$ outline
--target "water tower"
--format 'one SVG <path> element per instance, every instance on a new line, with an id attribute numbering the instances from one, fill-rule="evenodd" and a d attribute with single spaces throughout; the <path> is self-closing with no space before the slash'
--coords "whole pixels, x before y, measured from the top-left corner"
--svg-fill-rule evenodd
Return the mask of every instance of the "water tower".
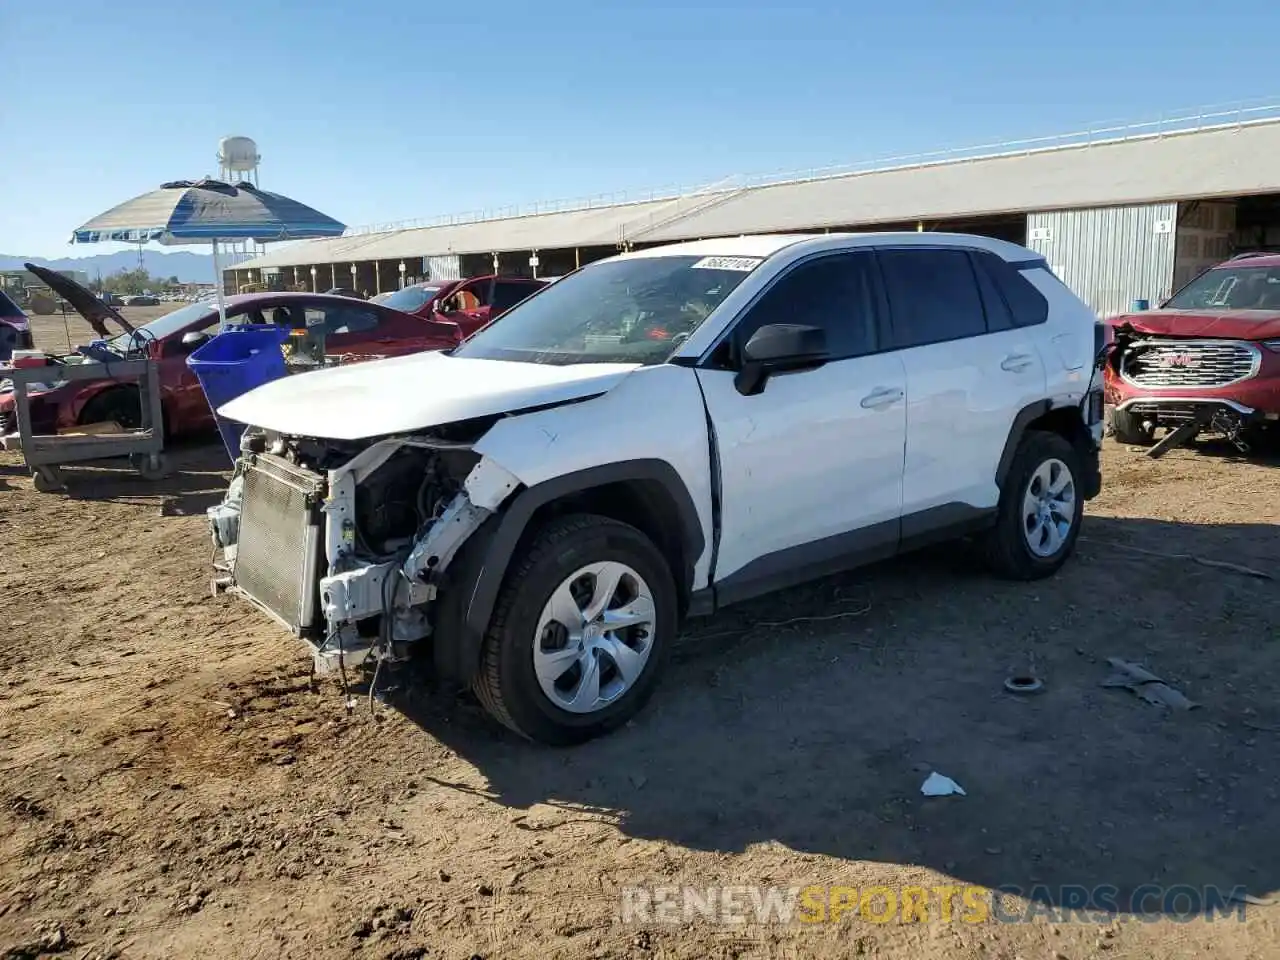
<path id="1" fill-rule="evenodd" d="M 219 179 L 227 183 L 246 182 L 258 187 L 258 169 L 261 158 L 255 140 L 244 136 L 227 136 L 220 139 L 217 157 L 219 165 Z M 226 263 L 230 265 L 259 255 L 265 251 L 264 245 L 251 241 L 223 242 L 222 247 Z"/>
<path id="2" fill-rule="evenodd" d="M 220 179 L 226 182 L 246 181 L 258 186 L 258 169 L 261 158 L 255 141 L 250 138 L 242 136 L 226 136 L 221 139 L 217 157 L 220 170 Z"/>

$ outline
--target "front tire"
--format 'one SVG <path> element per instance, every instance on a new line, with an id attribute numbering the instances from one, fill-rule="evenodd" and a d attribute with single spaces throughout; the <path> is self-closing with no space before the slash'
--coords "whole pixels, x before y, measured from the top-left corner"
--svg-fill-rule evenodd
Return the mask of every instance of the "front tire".
<path id="1" fill-rule="evenodd" d="M 1154 444 L 1154 429 L 1145 427 L 1143 419 L 1127 411 L 1117 409 L 1112 411 L 1112 428 L 1115 439 L 1119 443 L 1128 445 L 1149 446 Z"/>
<path id="2" fill-rule="evenodd" d="M 531 740 L 554 746 L 579 744 L 613 730 L 634 716 L 649 699 L 666 665 L 678 622 L 677 595 L 672 572 L 661 552 L 642 532 L 626 524 L 597 515 L 579 514 L 555 520 L 538 532 L 512 565 L 494 609 L 473 690 L 488 712 L 511 730 Z"/>
<path id="3" fill-rule="evenodd" d="M 1060 568 L 1073 551 L 1082 521 L 1084 504 L 1080 481 L 1083 476 L 1077 451 L 1070 442 L 1058 434 L 1035 430 L 1028 431 L 1021 441 L 1002 490 L 995 527 L 988 533 L 985 544 L 987 561 L 996 573 L 1009 579 L 1028 581 L 1050 576 Z"/>

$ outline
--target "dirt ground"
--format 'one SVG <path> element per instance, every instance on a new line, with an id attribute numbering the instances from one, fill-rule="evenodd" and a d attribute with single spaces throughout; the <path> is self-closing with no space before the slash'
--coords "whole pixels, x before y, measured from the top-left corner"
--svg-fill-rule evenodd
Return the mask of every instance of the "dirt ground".
<path id="1" fill-rule="evenodd" d="M 226 482 L 218 447 L 200 444 L 174 451 L 180 474 L 154 486 L 113 465 L 69 470 L 69 495 L 37 495 L 15 454 L 0 457 L 0 952 L 0 956 L 328 958 L 701 958 L 705 957 L 1120 958 L 1280 958 L 1280 905 L 1248 904 L 1243 921 L 1116 915 L 1092 923 L 1040 917 L 1029 923 L 875 922 L 730 926 L 623 922 L 622 887 L 669 884 L 881 887 L 1110 885 L 1124 895 L 1144 885 L 1238 888 L 1266 901 L 1280 893 L 1280 582 L 1185 558 L 1221 560 L 1280 576 L 1280 458 L 1243 459 L 1218 446 L 1176 451 L 1158 462 L 1108 443 L 1105 493 L 1090 505 L 1078 556 L 1056 579 L 1028 586 L 995 581 L 978 570 L 965 546 L 950 546 L 804 587 L 690 624 L 670 673 L 647 710 L 619 734 L 567 752 L 533 747 L 501 731 L 472 700 L 405 673 L 387 704 L 358 699 L 349 714 L 336 683 L 311 684 L 304 651 L 260 613 L 208 590 L 210 547 L 203 514 Z M 1202 706 L 1185 714 L 1151 707 L 1127 691 L 1102 688 L 1109 656 L 1141 662 Z M 957 780 L 967 797 L 922 798 L 919 786 L 933 769 Z M 1047 688 L 1034 698 L 1004 693 L 1004 678 L 1034 668 Z"/>

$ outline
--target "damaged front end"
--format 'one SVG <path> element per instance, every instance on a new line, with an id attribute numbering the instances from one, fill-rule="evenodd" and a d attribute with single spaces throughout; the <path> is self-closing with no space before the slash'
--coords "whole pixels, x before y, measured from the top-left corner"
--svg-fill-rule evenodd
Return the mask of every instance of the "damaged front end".
<path id="1" fill-rule="evenodd" d="M 1106 402 L 1127 420 L 1127 434 L 1153 443 L 1156 430 L 1168 431 L 1150 454 L 1156 457 L 1202 433 L 1219 434 L 1246 454 L 1250 448 L 1246 438 L 1254 428 L 1266 426 L 1279 418 L 1263 405 L 1268 389 L 1262 345 L 1245 340 L 1153 333 L 1127 321 L 1114 326 L 1106 368 L 1107 377 Z"/>
<path id="2" fill-rule="evenodd" d="M 251 601 L 310 645 L 318 672 L 340 671 L 372 661 L 405 659 L 414 645 L 432 636 L 436 620 L 432 609 L 445 574 L 462 546 L 520 485 L 515 476 L 471 448 L 481 432 L 463 427 L 367 442 L 310 440 L 255 430 L 246 431 L 233 478 L 223 502 L 208 511 L 216 555 L 215 591 L 229 590 Z"/>

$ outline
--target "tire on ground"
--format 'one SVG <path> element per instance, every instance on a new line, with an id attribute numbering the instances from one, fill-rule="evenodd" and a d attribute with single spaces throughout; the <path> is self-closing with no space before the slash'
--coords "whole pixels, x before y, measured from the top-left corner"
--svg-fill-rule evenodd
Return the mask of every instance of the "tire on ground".
<path id="1" fill-rule="evenodd" d="M 1073 552 L 1083 517 L 1084 500 L 1080 493 L 1082 470 L 1079 454 L 1074 446 L 1060 434 L 1030 429 L 1020 441 L 1001 493 L 995 526 L 987 533 L 983 545 L 986 560 L 995 573 L 1005 578 L 1024 581 L 1044 578 L 1056 572 Z M 1047 460 L 1060 460 L 1070 470 L 1075 492 L 1070 529 L 1059 549 L 1051 556 L 1041 557 L 1033 553 L 1027 541 L 1023 513 L 1023 502 L 1033 475 Z"/>
<path id="2" fill-rule="evenodd" d="M 101 423 L 115 421 L 124 429 L 137 429 L 141 424 L 141 411 L 140 396 L 136 388 L 116 387 L 104 391 L 91 398 L 82 409 L 78 419 L 79 424 Z"/>
<path id="3" fill-rule="evenodd" d="M 665 667 L 678 624 L 677 595 L 672 572 L 661 552 L 642 532 L 628 525 L 602 516 L 578 514 L 554 520 L 537 532 L 512 562 L 496 603 L 484 644 L 474 691 L 488 712 L 507 727 L 526 738 L 553 746 L 566 746 L 584 742 L 619 727 L 639 711 L 651 696 Z M 571 714 L 552 703 L 543 692 L 534 670 L 534 630 L 550 594 L 571 574 L 585 565 L 606 560 L 623 561 L 645 580 L 652 592 L 655 610 L 654 644 L 640 677 L 613 703 L 595 713 Z"/>
<path id="4" fill-rule="evenodd" d="M 1142 418 L 1127 411 L 1117 409 L 1112 411 L 1112 429 L 1117 442 L 1128 445 L 1151 446 L 1154 442 L 1154 430 L 1148 429 L 1144 427 Z"/>

